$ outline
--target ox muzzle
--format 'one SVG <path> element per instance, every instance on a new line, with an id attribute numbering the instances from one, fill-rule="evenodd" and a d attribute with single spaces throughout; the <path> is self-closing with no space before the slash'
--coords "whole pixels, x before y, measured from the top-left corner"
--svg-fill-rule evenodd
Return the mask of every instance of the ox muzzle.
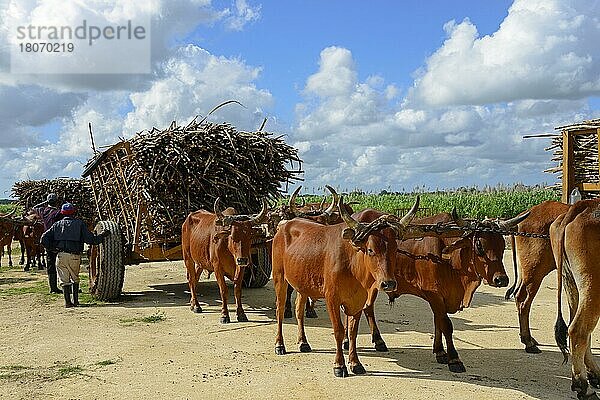
<path id="1" fill-rule="evenodd" d="M 383 281 L 380 286 L 381 290 L 385 291 L 386 292 L 391 292 L 395 290 L 397 285 L 396 281 L 394 280 L 389 280 L 387 281 Z"/>
<path id="2" fill-rule="evenodd" d="M 241 258 L 237 258 L 236 261 L 237 265 L 241 267 L 244 267 L 248 265 L 249 261 L 248 261 L 249 259 L 245 257 L 239 257 Z"/>

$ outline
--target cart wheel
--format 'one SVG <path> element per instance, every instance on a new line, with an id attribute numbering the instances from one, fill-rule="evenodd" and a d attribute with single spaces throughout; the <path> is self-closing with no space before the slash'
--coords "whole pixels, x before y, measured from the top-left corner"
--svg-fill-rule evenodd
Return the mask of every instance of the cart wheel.
<path id="1" fill-rule="evenodd" d="M 92 253 L 90 257 L 90 293 L 96 298 L 102 301 L 109 301 L 117 299 L 120 295 L 123 287 L 124 275 L 123 248 L 121 234 L 119 227 L 114 221 L 100 221 L 95 228 L 95 232 L 99 233 L 107 229 L 112 233 L 104 239 L 103 243 L 97 246 L 93 246 Z"/>
<path id="2" fill-rule="evenodd" d="M 243 287 L 252 288 L 257 288 L 264 287 L 269 281 L 271 277 L 272 267 L 269 247 L 258 247 L 253 250 L 251 255 L 252 259 L 252 265 L 250 268 L 246 268 L 244 272 Z"/>

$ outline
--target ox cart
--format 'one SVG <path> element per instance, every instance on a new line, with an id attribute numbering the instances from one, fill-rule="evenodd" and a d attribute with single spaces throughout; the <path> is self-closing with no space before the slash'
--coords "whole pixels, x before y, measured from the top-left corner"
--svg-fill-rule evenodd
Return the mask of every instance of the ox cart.
<path id="1" fill-rule="evenodd" d="M 112 300 L 119 296 L 123 286 L 125 265 L 159 261 L 182 260 L 181 225 L 188 213 L 203 208 L 210 211 L 216 198 L 239 211 L 248 213 L 259 209 L 263 199 L 273 199 L 279 196 L 282 185 L 298 179 L 301 163 L 296 150 L 281 140 L 261 131 L 250 133 L 237 131 L 227 124 L 217 124 L 193 121 L 186 126 L 178 126 L 174 123 L 163 131 L 156 129 L 141 132 L 129 140 L 123 140 L 96 154 L 85 166 L 82 176 L 89 181 L 97 215 L 96 232 L 109 229 L 112 233 L 101 245 L 92 247 L 89 270 L 91 293 L 101 300 Z M 265 235 L 253 241 L 252 268 L 245 269 L 244 286 L 253 288 L 262 287 L 269 281 L 271 273 L 270 244 Z M 293 170 L 295 161 L 298 169 Z"/>

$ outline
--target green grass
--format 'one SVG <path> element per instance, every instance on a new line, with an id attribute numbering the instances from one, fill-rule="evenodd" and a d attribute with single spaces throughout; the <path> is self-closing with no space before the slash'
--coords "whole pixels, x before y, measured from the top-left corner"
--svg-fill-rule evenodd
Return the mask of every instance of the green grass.
<path id="1" fill-rule="evenodd" d="M 58 368 L 58 373 L 59 379 L 69 378 L 70 377 L 74 375 L 80 375 L 84 372 L 84 368 L 78 365 L 74 366 L 66 366 Z"/>
<path id="2" fill-rule="evenodd" d="M 120 361 L 119 360 L 115 360 L 109 359 L 110 360 L 105 360 L 97 362 L 94 365 L 102 367 L 103 366 L 107 366 L 116 364 Z"/>
<path id="3" fill-rule="evenodd" d="M 0 382 L 4 380 L 5 381 L 15 381 L 19 380 L 27 374 L 30 367 L 19 365 L 10 365 L 6 366 L 0 366 Z"/>
<path id="4" fill-rule="evenodd" d="M 6 297 L 19 295 L 32 294 L 36 294 L 47 295 L 50 297 L 54 296 L 49 294 L 49 290 L 48 285 L 46 282 L 39 280 L 35 280 L 31 282 L 33 283 L 23 286 L 15 287 L 4 287 L 0 286 L 0 297 Z M 0 278 L 0 283 L 2 282 L 2 278 Z"/>
<path id="5" fill-rule="evenodd" d="M 9 278 L 0 276 L 0 298 L 5 298 L 13 296 L 30 295 L 30 294 L 39 295 L 40 302 L 47 303 L 52 302 L 59 298 L 62 299 L 62 295 L 58 294 L 50 294 L 46 275 L 45 271 L 32 271 L 30 272 L 22 272 L 22 276 Z M 82 293 L 79 294 L 79 301 L 81 306 L 93 306 L 107 304 L 98 300 L 89 293 L 89 276 L 85 273 L 80 273 L 80 286 Z M 12 271 L 21 269 L 22 267 L 17 265 L 10 268 L 6 267 L 0 268 L 0 273 L 4 271 Z M 23 285 L 15 286 L 15 285 L 23 282 Z"/>
<path id="6" fill-rule="evenodd" d="M 157 323 L 166 320 L 166 315 L 162 312 L 157 312 L 151 315 L 143 317 L 129 318 L 125 318 L 119 319 L 119 322 L 128 326 L 132 325 L 136 323 L 144 323 L 148 324 L 153 323 Z"/>
<path id="7" fill-rule="evenodd" d="M 420 208 L 426 208 L 426 215 L 433 215 L 442 212 L 450 212 L 455 206 L 460 217 L 471 218 L 511 218 L 535 205 L 547 200 L 559 200 L 559 195 L 555 191 L 539 187 L 530 187 L 519 185 L 511 187 L 500 186 L 481 190 L 474 188 L 464 188 L 452 191 L 400 193 L 391 193 L 384 191 L 377 193 L 366 193 L 356 190 L 346 194 L 344 198 L 345 202 L 358 202 L 353 207 L 356 212 L 366 208 L 374 208 L 386 212 L 396 214 L 410 208 L 414 202 L 417 194 L 420 196 Z M 305 196 L 306 202 L 321 202 L 322 196 L 311 195 Z"/>
<path id="8" fill-rule="evenodd" d="M 0 214 L 5 214 L 10 212 L 17 206 L 12 204 L 0 204 Z M 20 214 L 19 209 L 20 211 L 20 206 L 17 211 L 17 214 Z"/>
<path id="9" fill-rule="evenodd" d="M 122 360 L 120 358 L 116 360 L 103 360 L 87 365 L 71 364 L 67 362 L 57 361 L 49 366 L 35 366 L 13 365 L 0 366 L 0 385 L 2 381 L 22 382 L 41 381 L 49 382 L 76 377 L 92 378 L 93 377 L 85 372 L 89 370 L 98 370 L 104 367 L 116 364 Z"/>

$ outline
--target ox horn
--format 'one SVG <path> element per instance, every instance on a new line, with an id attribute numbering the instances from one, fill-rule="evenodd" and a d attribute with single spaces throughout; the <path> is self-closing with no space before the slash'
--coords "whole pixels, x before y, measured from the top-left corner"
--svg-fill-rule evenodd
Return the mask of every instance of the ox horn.
<path id="1" fill-rule="evenodd" d="M 398 224 L 404 228 L 408 226 L 415 216 L 417 211 L 419 207 L 420 200 L 420 196 L 418 194 L 415 201 L 415 202 L 411 208 L 406 215 L 402 217 L 398 223 Z"/>
<path id="2" fill-rule="evenodd" d="M 293 215 L 297 216 L 300 214 L 297 209 L 296 204 L 296 198 L 302 187 L 303 186 L 298 186 L 294 191 L 290 197 L 289 202 L 289 208 Z"/>
<path id="3" fill-rule="evenodd" d="M 457 212 L 456 207 L 453 207 L 451 214 L 451 216 L 454 222 L 460 227 L 465 227 L 469 224 L 460 217 L 459 216 Z"/>
<path id="4" fill-rule="evenodd" d="M 221 211 L 219 207 L 220 197 L 217 197 L 214 204 L 214 211 L 218 219 L 222 221 L 225 217 Z"/>
<path id="5" fill-rule="evenodd" d="M 359 222 L 352 218 L 352 216 L 348 213 L 344 207 L 343 198 L 343 196 L 340 196 L 338 200 L 337 204 L 340 214 L 340 215 L 349 228 L 355 230 L 359 227 Z"/>
<path id="6" fill-rule="evenodd" d="M 521 215 L 508 220 L 502 221 L 501 220 L 498 224 L 501 229 L 507 230 L 511 230 L 515 228 L 518 224 L 524 220 L 530 215 L 530 211 L 527 211 L 527 212 Z"/>
<path id="7" fill-rule="evenodd" d="M 7 214 L 4 215 L 0 214 L 0 218 L 10 218 L 16 213 L 17 209 L 17 207 L 14 207 L 12 211 Z"/>
<path id="8" fill-rule="evenodd" d="M 265 222 L 267 214 L 268 209 L 268 205 L 265 199 L 263 197 L 262 202 L 262 208 L 260 212 L 255 216 L 251 219 L 253 224 L 260 224 L 264 222 Z"/>
<path id="9" fill-rule="evenodd" d="M 320 203 L 319 207 L 319 211 L 324 212 L 324 209 L 323 211 L 327 198 L 328 197 L 324 196 L 323 197 Z"/>
<path id="10" fill-rule="evenodd" d="M 339 195 L 338 194 L 331 186 L 327 185 L 326 184 L 326 188 L 331 192 L 332 196 L 332 201 L 330 205 L 327 209 L 323 211 L 323 213 L 328 215 L 332 215 L 335 209 L 336 204 L 338 204 L 340 199 Z"/>

